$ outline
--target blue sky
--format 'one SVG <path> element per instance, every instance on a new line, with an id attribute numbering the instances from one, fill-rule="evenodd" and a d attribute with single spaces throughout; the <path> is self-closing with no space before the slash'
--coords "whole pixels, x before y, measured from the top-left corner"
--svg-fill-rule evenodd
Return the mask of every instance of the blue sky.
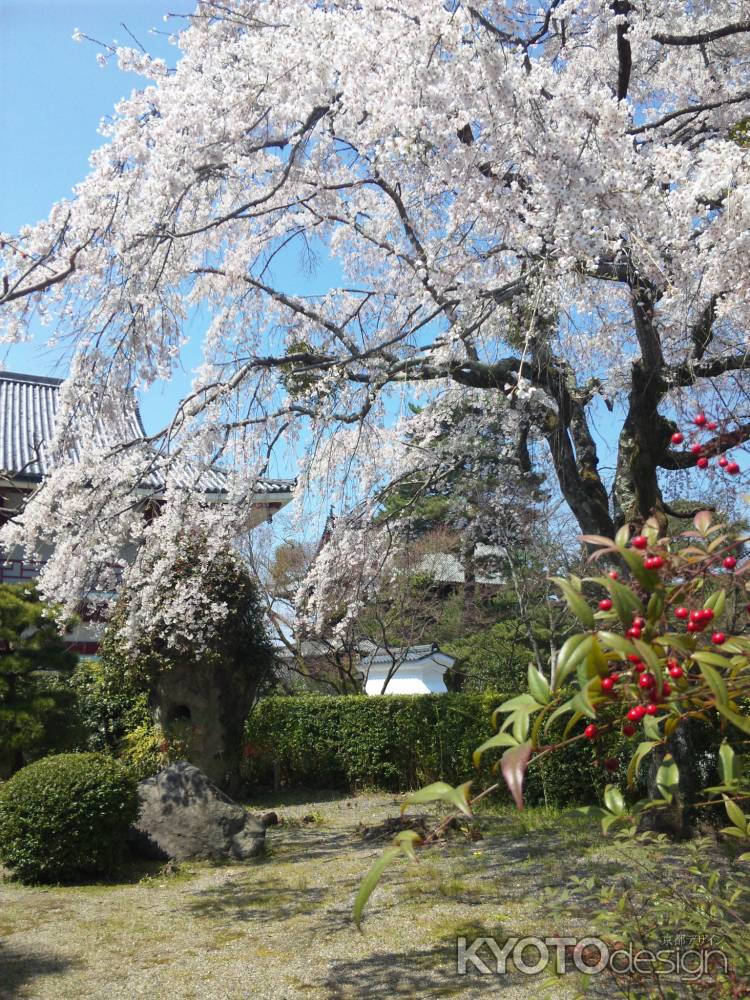
<path id="1" fill-rule="evenodd" d="M 0 39 L 0 133 L 3 137 L 3 150 L 0 159 L 0 230 L 11 232 L 45 217 L 55 202 L 70 195 L 72 187 L 87 174 L 89 153 L 103 141 L 97 130 L 101 119 L 111 113 L 116 102 L 143 83 L 138 76 L 122 73 L 113 61 L 104 69 L 95 60 L 99 49 L 90 42 L 75 43 L 71 38 L 75 28 L 105 43 L 134 44 L 126 28 L 152 53 L 174 62 L 179 51 L 167 41 L 166 33 L 184 23 L 176 19 L 165 24 L 163 14 L 191 9 L 192 0 L 78 0 L 0 0 L 3 28 Z M 53 352 L 44 346 L 44 334 L 37 331 L 31 343 L 12 346 L 1 355 L 6 369 L 62 377 L 67 373 L 67 359 L 59 351 Z M 169 385 L 153 388 L 142 401 L 144 419 L 150 431 L 162 423 L 190 381 L 187 370 Z M 187 369 L 197 362 L 201 320 L 196 316 L 186 332 L 192 337 L 184 359 Z"/>

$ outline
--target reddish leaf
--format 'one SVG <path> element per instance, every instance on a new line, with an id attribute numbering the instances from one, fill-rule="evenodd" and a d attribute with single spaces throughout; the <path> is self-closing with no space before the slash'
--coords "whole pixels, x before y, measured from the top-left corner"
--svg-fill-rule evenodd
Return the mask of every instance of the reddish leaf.
<path id="1" fill-rule="evenodd" d="M 501 761 L 501 772 L 518 809 L 523 809 L 523 785 L 526 772 L 532 752 L 532 745 L 529 740 L 519 745 L 508 749 L 503 755 Z"/>

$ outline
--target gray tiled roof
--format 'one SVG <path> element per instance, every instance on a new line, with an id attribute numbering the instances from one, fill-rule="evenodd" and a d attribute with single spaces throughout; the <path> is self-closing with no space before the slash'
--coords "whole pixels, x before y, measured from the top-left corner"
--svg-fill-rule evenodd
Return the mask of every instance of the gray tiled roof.
<path id="1" fill-rule="evenodd" d="M 363 665 L 369 666 L 381 663 L 391 664 L 395 662 L 401 664 L 421 660 L 429 657 L 436 653 L 454 659 L 447 654 L 442 652 L 436 644 L 422 644 L 404 648 L 394 647 L 378 647 L 363 658 Z"/>
<path id="2" fill-rule="evenodd" d="M 38 482 L 50 471 L 51 462 L 47 444 L 54 434 L 62 379 L 0 371 L 0 473 L 19 481 Z M 121 442 L 136 440 L 146 436 L 136 401 L 132 396 L 124 402 L 120 418 L 97 421 L 94 434 L 97 447 L 110 447 Z M 222 492 L 226 490 L 226 473 L 217 468 L 199 471 L 189 466 L 176 471 L 177 485 L 198 487 L 207 492 Z M 269 494 L 290 493 L 294 487 L 294 479 L 263 479 L 256 482 L 255 493 Z M 146 488 L 157 490 L 165 483 L 157 471 L 148 474 L 142 485 Z M 73 447 L 73 459 L 79 458 L 80 448 L 76 443 Z"/>

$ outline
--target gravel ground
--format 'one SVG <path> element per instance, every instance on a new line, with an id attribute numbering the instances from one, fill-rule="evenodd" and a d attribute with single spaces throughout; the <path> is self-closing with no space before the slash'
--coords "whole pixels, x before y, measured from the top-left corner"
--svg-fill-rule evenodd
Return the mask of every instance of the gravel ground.
<path id="1" fill-rule="evenodd" d="M 116 885 L 32 888 L 0 881 L 0 997 L 69 1000 L 84 998 L 171 1000 L 284 1000 L 290 998 L 341 1000 L 495 996 L 510 1000 L 540 996 L 540 979 L 515 974 L 458 976 L 456 969 L 456 937 L 493 934 L 500 940 L 510 935 L 561 933 L 560 927 L 541 927 L 534 900 L 539 889 L 563 883 L 570 872 L 603 873 L 612 862 L 595 846 L 596 834 L 587 823 L 549 822 L 528 833 L 511 813 L 481 820 L 482 839 L 470 844 L 462 837 L 423 852 L 420 866 L 394 865 L 370 900 L 361 934 L 350 921 L 352 902 L 359 882 L 384 845 L 362 837 L 357 824 L 375 825 L 398 812 L 398 799 L 371 795 L 300 802 L 253 802 L 253 811 L 275 807 L 285 824 L 268 829 L 266 857 L 243 865 L 221 866 L 185 862 L 174 872 L 138 869 Z M 552 992 L 553 1000 L 562 1000 L 569 994 L 562 981 Z"/>

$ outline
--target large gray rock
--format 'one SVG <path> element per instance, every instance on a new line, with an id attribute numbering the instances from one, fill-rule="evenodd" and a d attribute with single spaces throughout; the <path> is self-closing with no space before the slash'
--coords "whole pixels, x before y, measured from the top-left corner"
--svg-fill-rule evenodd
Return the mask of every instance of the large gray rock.
<path id="1" fill-rule="evenodd" d="M 261 853 L 264 847 L 265 827 L 208 780 L 204 773 L 186 761 L 179 761 L 170 765 L 156 775 L 140 782 L 138 788 L 140 811 L 138 819 L 130 831 L 129 840 L 136 850 L 147 857 L 163 859 L 179 859 L 198 858 L 245 860 Z"/>

